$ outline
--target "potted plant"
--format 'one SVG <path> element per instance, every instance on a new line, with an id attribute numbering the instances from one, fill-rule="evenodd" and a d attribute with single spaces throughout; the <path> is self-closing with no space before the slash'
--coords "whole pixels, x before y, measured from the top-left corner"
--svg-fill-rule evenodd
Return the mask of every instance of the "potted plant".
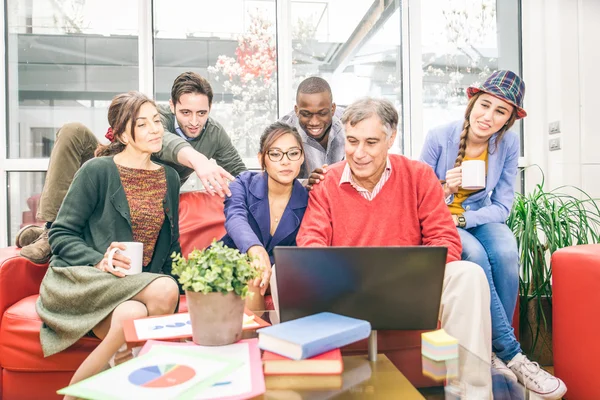
<path id="1" fill-rule="evenodd" d="M 544 191 L 544 178 L 542 172 L 542 181 L 531 193 L 525 194 L 517 193 L 507 223 L 516 237 L 520 258 L 520 338 L 524 349 L 532 358 L 536 359 L 542 364 L 552 364 L 551 320 L 552 280 L 552 269 L 550 263 L 552 253 L 558 249 L 573 245 L 600 242 L 600 210 L 594 200 L 584 190 L 571 186 L 562 186 L 550 191 Z"/>
<path id="2" fill-rule="evenodd" d="M 173 273 L 179 276 L 179 281 L 186 293 L 188 308 L 190 316 L 193 335 L 193 340 L 196 344 L 213 346 L 231 344 L 241 339 L 244 309 L 244 298 L 248 291 L 247 283 L 259 275 L 259 271 L 251 265 L 251 261 L 246 254 L 241 254 L 238 250 L 224 246 L 222 242 L 213 241 L 210 247 L 204 250 L 196 249 L 189 254 L 187 259 L 178 254 L 173 253 Z"/>

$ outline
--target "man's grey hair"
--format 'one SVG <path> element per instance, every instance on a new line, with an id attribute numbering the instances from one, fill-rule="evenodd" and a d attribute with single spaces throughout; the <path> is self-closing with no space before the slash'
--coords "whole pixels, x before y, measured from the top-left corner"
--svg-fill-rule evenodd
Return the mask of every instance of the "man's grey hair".
<path id="1" fill-rule="evenodd" d="M 399 122 L 399 116 L 394 106 L 389 100 L 383 99 L 379 99 L 368 97 L 364 97 L 350 104 L 345 110 L 342 116 L 341 120 L 344 125 L 349 124 L 353 126 L 375 115 L 379 118 L 383 126 L 387 138 L 390 138 L 394 130 L 396 130 Z"/>

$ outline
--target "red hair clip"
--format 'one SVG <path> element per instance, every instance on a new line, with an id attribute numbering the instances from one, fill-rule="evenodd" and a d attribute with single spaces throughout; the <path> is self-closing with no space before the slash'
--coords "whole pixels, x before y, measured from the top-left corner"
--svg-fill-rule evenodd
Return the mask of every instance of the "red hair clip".
<path id="1" fill-rule="evenodd" d="M 113 142 L 114 140 L 114 136 L 113 132 L 112 127 L 109 127 L 105 136 L 110 142 Z"/>

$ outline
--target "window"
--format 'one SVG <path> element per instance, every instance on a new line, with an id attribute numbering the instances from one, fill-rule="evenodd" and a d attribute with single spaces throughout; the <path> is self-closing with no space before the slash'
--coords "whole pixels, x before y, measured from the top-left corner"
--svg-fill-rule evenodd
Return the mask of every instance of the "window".
<path id="1" fill-rule="evenodd" d="M 384 2 L 384 5 L 370 0 L 353 1 L 351 8 L 346 0 L 330 0 L 321 2 L 303 1 L 292 1 L 291 11 L 293 82 L 293 105 L 297 88 L 300 82 L 310 76 L 319 76 L 327 80 L 332 88 L 333 97 L 340 110 L 362 96 L 384 97 L 393 102 L 400 110 L 402 102 L 401 82 L 402 78 L 400 23 L 401 19 L 401 1 Z M 285 114 L 294 110 L 280 110 Z"/>
<path id="2" fill-rule="evenodd" d="M 59 126 L 75 120 L 88 126 L 102 142 L 108 126 L 106 114 L 111 100 L 117 93 L 153 87 L 156 101 L 166 105 L 174 78 L 184 71 L 194 71 L 210 80 L 214 93 L 211 116 L 224 126 L 248 167 L 257 168 L 258 138 L 267 124 L 292 111 L 298 84 L 308 76 L 321 76 L 330 83 L 339 110 L 361 96 L 385 97 L 393 102 L 403 115 L 404 135 L 398 135 L 396 150 L 417 158 L 426 132 L 434 126 L 462 117 L 466 103 L 465 87 L 481 82 L 494 68 L 520 70 L 520 2 L 491 0 L 354 0 L 235 0 L 216 2 L 189 0 L 158 0 L 6 0 L 0 12 L 5 23 L 6 63 L 0 73 L 7 84 L 0 99 L 7 99 L 0 120 L 7 128 L 0 131 L 0 185 L 0 211 L 1 220 L 0 247 L 13 242 L 16 230 L 33 217 L 32 201 L 41 191 L 49 158 Z M 186 184 L 187 189 L 200 189 L 194 173 Z"/>
<path id="3" fill-rule="evenodd" d="M 156 99 L 164 105 L 168 102 L 173 81 L 181 73 L 187 70 L 196 72 L 210 81 L 214 95 L 210 115 L 224 127 L 247 165 L 256 165 L 259 137 L 266 126 L 277 119 L 277 78 L 275 21 L 276 15 L 275 0 L 235 0 L 224 2 L 201 2 L 193 0 L 178 1 L 178 12 L 173 12 L 173 3 L 169 0 L 155 0 L 155 67 Z"/>
<path id="4" fill-rule="evenodd" d="M 106 119 L 107 103 L 115 94 L 138 88 L 138 56 L 137 23 L 138 19 L 136 1 L 124 8 L 120 0 L 7 0 L 8 103 L 7 158 L 47 158 L 54 142 L 56 128 L 70 121 L 82 122 L 101 138 L 108 128 Z"/>
<path id="5" fill-rule="evenodd" d="M 471 85 L 478 85 L 492 72 L 498 69 L 498 56 L 496 14 L 496 2 L 492 0 L 427 0 L 421 4 L 423 81 L 422 85 L 423 91 L 423 134 L 438 125 L 463 118 L 467 103 L 466 88 Z"/>

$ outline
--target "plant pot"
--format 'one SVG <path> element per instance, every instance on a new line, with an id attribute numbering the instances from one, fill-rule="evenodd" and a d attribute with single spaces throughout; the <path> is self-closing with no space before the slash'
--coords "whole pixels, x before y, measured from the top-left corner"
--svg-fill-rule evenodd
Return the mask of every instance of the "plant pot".
<path id="1" fill-rule="evenodd" d="M 526 312 L 526 320 L 521 319 L 520 330 L 520 342 L 522 349 L 532 360 L 536 361 L 541 365 L 553 365 L 552 336 L 552 309 L 551 298 L 544 296 L 539 299 L 535 298 L 527 300 L 522 296 L 520 300 L 525 307 L 521 312 Z M 547 321 L 545 325 L 542 317 Z"/>
<path id="2" fill-rule="evenodd" d="M 242 338 L 242 331 L 244 308 L 244 300 L 233 292 L 229 292 L 228 294 L 214 293 L 205 294 L 196 292 L 186 291 L 187 304 L 191 322 L 193 338 L 195 344 L 207 346 L 218 346 L 231 344 L 236 342 Z"/>

